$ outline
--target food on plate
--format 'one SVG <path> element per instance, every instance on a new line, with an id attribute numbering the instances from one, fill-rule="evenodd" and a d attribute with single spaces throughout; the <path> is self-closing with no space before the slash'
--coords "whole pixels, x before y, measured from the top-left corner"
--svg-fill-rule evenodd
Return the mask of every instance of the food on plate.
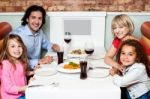
<path id="1" fill-rule="evenodd" d="M 77 50 L 73 50 L 72 49 L 71 54 L 82 55 L 80 54 L 85 54 L 85 52 L 84 51 L 80 49 L 75 49 Z"/>
<path id="2" fill-rule="evenodd" d="M 76 69 L 80 68 L 80 65 L 74 62 L 69 62 L 69 63 L 64 65 L 64 69 Z"/>

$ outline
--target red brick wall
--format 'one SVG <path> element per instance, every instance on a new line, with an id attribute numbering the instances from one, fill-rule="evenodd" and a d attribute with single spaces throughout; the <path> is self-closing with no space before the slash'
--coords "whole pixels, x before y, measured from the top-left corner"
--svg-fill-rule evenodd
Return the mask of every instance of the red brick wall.
<path id="1" fill-rule="evenodd" d="M 34 4 L 41 5 L 45 8 L 46 11 L 101 11 L 114 12 L 118 11 L 116 12 L 150 12 L 150 0 L 0 0 L 0 12 L 18 12 L 23 11 L 29 6 Z"/>

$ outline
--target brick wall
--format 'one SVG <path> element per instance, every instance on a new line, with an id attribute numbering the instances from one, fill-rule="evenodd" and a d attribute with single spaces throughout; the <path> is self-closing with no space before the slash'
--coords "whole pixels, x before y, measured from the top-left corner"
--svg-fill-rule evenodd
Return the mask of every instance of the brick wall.
<path id="1" fill-rule="evenodd" d="M 34 4 L 41 5 L 45 8 L 46 11 L 99 11 L 116 12 L 150 12 L 150 0 L 0 0 L 0 12 L 18 12 L 23 11 L 29 6 Z"/>

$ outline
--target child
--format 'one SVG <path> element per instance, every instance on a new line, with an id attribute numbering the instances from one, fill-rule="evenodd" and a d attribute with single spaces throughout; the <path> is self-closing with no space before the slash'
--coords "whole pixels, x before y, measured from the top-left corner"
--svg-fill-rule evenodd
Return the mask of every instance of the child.
<path id="1" fill-rule="evenodd" d="M 105 57 L 105 63 L 109 65 L 119 69 L 120 70 L 122 70 L 122 67 L 119 65 L 121 64 L 119 64 L 113 60 L 114 56 L 115 56 L 118 49 L 122 41 L 129 39 L 134 39 L 136 38 L 131 35 L 133 33 L 134 29 L 134 25 L 132 21 L 129 17 L 130 16 L 124 15 L 126 14 L 122 14 L 120 15 L 115 16 L 113 20 L 112 21 L 112 26 L 111 24 L 112 31 L 114 35 L 115 38 L 114 39 L 110 48 L 106 54 Z"/>
<path id="2" fill-rule="evenodd" d="M 24 92 L 27 86 L 26 83 L 26 74 L 28 69 L 28 65 L 27 52 L 26 48 L 23 42 L 19 36 L 14 34 L 10 34 L 5 38 L 4 43 L 3 50 L 0 56 L 0 60 L 2 68 L 1 81 L 1 93 L 2 99 L 25 99 Z M 23 98 L 18 98 L 21 97 Z"/>
<path id="3" fill-rule="evenodd" d="M 120 87 L 126 87 L 127 90 L 123 92 L 123 93 L 127 95 L 127 98 L 125 99 L 150 99 L 150 69 L 147 55 L 146 54 L 142 45 L 136 40 L 131 39 L 123 42 L 118 51 L 116 58 L 117 61 L 120 61 L 124 69 L 121 77 L 118 73 L 118 70 L 113 68 L 110 70 L 110 74 L 113 76 L 113 80 L 114 84 L 115 84 Z"/>

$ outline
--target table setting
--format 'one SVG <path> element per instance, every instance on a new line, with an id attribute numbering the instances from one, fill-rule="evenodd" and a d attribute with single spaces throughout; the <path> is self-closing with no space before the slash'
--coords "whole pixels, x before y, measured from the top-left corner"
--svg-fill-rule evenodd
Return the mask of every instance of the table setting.
<path id="1" fill-rule="evenodd" d="M 31 81 L 28 86 L 27 90 L 25 91 L 26 99 L 42 99 L 40 98 L 48 99 L 52 98 L 53 99 L 84 99 L 82 98 L 89 99 L 120 99 L 120 88 L 114 85 L 112 81 L 111 77 L 109 74 L 109 69 L 110 67 L 104 63 L 104 57 L 105 53 L 98 53 L 96 52 L 100 52 L 94 48 L 92 42 L 90 47 L 88 44 L 85 48 L 75 48 L 67 47 L 67 52 L 63 49 L 56 53 L 54 52 L 49 52 L 45 55 L 49 55 L 53 57 L 53 62 L 50 64 L 44 64 L 40 66 L 42 68 L 37 69 L 35 72 L 34 76 L 35 80 Z M 71 43 L 71 41 L 70 32 L 68 37 L 67 35 L 64 40 L 68 46 L 71 46 L 67 44 Z M 92 49 L 93 50 L 89 50 L 87 49 Z"/>
<path id="2" fill-rule="evenodd" d="M 54 61 L 50 64 L 46 64 L 42 65 L 39 69 L 35 71 L 35 75 L 34 76 L 35 80 L 34 80 L 30 83 L 29 84 L 27 89 L 25 93 L 26 95 L 26 99 L 42 99 L 40 98 L 44 97 L 44 99 L 51 99 L 49 98 L 56 99 L 70 99 L 71 96 L 71 99 L 82 99 L 83 97 L 87 99 L 92 99 L 94 98 L 92 97 L 97 97 L 93 99 L 113 99 L 111 98 L 113 97 L 115 99 L 120 99 L 120 89 L 113 84 L 112 81 L 111 76 L 109 76 L 109 68 L 104 62 L 103 58 L 95 59 L 88 60 L 87 67 L 87 76 L 85 79 L 81 79 L 80 75 L 81 71 L 81 69 L 80 68 L 69 70 L 71 69 L 64 69 L 64 65 L 69 65 L 70 62 L 73 62 L 79 65 L 80 65 L 80 57 L 84 57 L 84 55 L 83 55 L 76 57 L 68 57 L 68 60 L 64 55 L 64 59 L 63 62 L 58 64 L 58 62 L 57 53 L 52 52 L 47 54 L 47 55 L 51 55 L 54 57 Z"/>

